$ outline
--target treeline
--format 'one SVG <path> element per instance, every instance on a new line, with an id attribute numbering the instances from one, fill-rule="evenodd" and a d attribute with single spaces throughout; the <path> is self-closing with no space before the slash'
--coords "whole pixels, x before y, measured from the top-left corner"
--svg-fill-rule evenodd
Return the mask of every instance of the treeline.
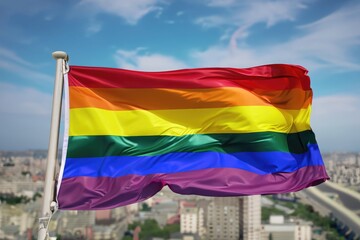
<path id="1" fill-rule="evenodd" d="M 32 201 L 36 201 L 36 199 L 42 196 L 39 192 L 35 193 L 33 197 L 31 198 L 22 195 L 18 196 L 13 194 L 4 193 L 0 193 L 0 201 L 1 203 L 5 203 L 11 205 L 24 204 L 28 203 Z"/>

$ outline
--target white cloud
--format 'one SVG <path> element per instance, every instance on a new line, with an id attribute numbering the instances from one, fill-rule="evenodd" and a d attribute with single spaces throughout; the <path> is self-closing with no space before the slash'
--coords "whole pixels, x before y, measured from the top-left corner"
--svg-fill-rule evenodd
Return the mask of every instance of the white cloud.
<path id="1" fill-rule="evenodd" d="M 118 67 L 123 68 L 136 70 L 153 71 L 169 70 L 183 68 L 187 68 L 187 65 L 183 62 L 173 57 L 165 55 L 159 54 L 152 54 L 146 53 L 144 49 L 139 48 L 133 51 L 121 50 L 117 50 L 115 57 Z"/>
<path id="2" fill-rule="evenodd" d="M 242 11 L 241 14 L 234 18 L 244 23 L 249 24 L 253 24 L 261 22 L 266 22 L 267 26 L 271 26 L 279 22 L 286 21 L 293 21 L 302 10 L 306 8 L 305 1 L 297 1 L 281 0 L 273 1 L 260 0 L 256 1 L 249 1 L 245 4 L 241 6 Z"/>
<path id="3" fill-rule="evenodd" d="M 181 16 L 184 14 L 184 11 L 178 11 L 176 14 L 176 16 L 180 17 Z"/>
<path id="4" fill-rule="evenodd" d="M 235 47 L 238 40 L 246 38 L 247 34 L 249 28 L 258 23 L 265 23 L 269 27 L 274 25 L 279 22 L 286 21 L 293 21 L 297 16 L 306 6 L 305 4 L 307 0 L 296 1 L 282 0 L 271 1 L 263 0 L 247 0 L 243 1 L 225 0 L 207 0 L 207 5 L 211 7 L 215 7 L 220 10 L 224 10 L 221 14 L 200 17 L 195 20 L 195 23 L 200 25 L 206 28 L 213 27 L 232 26 L 237 28 L 231 39 L 231 42 Z"/>
<path id="5" fill-rule="evenodd" d="M 236 11 L 234 15 L 230 15 L 231 19 L 234 23 L 238 24 L 238 28 L 234 33 L 231 38 L 231 46 L 235 48 L 237 45 L 237 41 L 245 39 L 248 35 L 248 29 L 254 25 L 258 23 L 266 23 L 267 26 L 270 27 L 280 22 L 285 21 L 292 21 L 296 18 L 300 11 L 304 9 L 305 5 L 300 1 L 294 1 L 284 0 L 272 1 L 258 0 L 256 1 L 249 1 L 242 5 Z"/>
<path id="6" fill-rule="evenodd" d="M 277 44 L 267 45 L 255 48 L 245 41 L 248 34 L 246 31 L 252 25 L 245 25 L 233 33 L 230 42 L 230 46 L 216 45 L 202 51 L 194 51 L 192 56 L 199 66 L 229 66 L 240 67 L 265 64 L 270 63 L 291 63 L 303 65 L 311 70 L 325 67 L 335 69 L 360 70 L 360 64 L 356 59 L 356 53 L 352 51 L 360 46 L 360 31 L 357 25 L 360 20 L 360 4 L 353 6 L 348 6 L 338 10 L 318 21 L 298 28 L 297 37 Z M 237 46 L 239 39 L 244 40 L 240 47 Z M 258 19 L 266 20 L 267 18 L 258 17 Z M 287 15 L 283 14 L 285 20 Z"/>
<path id="7" fill-rule="evenodd" d="M 313 103 L 311 124 L 321 148 L 323 146 L 325 151 L 334 151 L 338 150 L 349 151 L 353 151 L 358 150 L 359 145 L 360 125 L 360 96 L 350 95 L 333 95 L 315 98 L 314 97 Z"/>
<path id="8" fill-rule="evenodd" d="M 165 23 L 167 24 L 171 24 L 169 25 L 175 24 L 175 21 L 173 20 L 166 20 Z"/>
<path id="9" fill-rule="evenodd" d="M 93 12 L 98 13 L 104 12 L 106 13 L 115 15 L 121 17 L 126 20 L 130 24 L 135 24 L 143 17 L 149 13 L 155 11 L 161 11 L 161 8 L 159 6 L 162 1 L 156 0 L 141 0 L 123 1 L 101 0 L 82 0 L 78 6 L 85 7 L 89 7 Z"/>
<path id="10" fill-rule="evenodd" d="M 101 31 L 102 27 L 102 24 L 98 22 L 92 22 L 88 27 L 86 30 L 86 31 L 88 35 L 89 36 L 93 34 L 95 34 Z"/>
<path id="11" fill-rule="evenodd" d="M 360 65 L 353 51 L 360 45 L 360 31 L 357 25 L 360 20 L 360 4 L 355 5 L 346 6 L 317 21 L 297 28 L 296 38 L 292 38 L 275 44 L 264 45 L 260 47 L 254 47 L 245 41 L 246 37 L 249 33 L 245 31 L 250 27 L 247 25 L 231 35 L 226 28 L 224 39 L 234 39 L 242 38 L 244 41 L 240 46 L 225 45 L 221 44 L 211 46 L 204 50 L 193 50 L 189 57 L 192 67 L 228 66 L 235 67 L 248 67 L 256 65 L 275 63 L 285 63 L 302 65 L 312 71 L 325 68 L 335 71 L 342 70 L 360 70 Z M 159 69 L 181 67 L 186 67 L 186 64 L 179 60 L 172 57 L 159 54 L 151 54 L 139 51 L 120 51 L 117 54 L 117 60 L 120 66 L 139 69 Z M 284 13 L 277 19 L 270 17 L 258 16 L 250 21 L 256 21 L 256 19 L 267 21 L 271 24 L 282 19 L 292 19 L 287 13 L 295 11 L 295 8 L 289 7 L 287 11 L 283 10 Z M 302 5 L 297 8 L 304 7 Z"/>
<path id="12" fill-rule="evenodd" d="M 236 0 L 208 0 L 207 2 L 208 6 L 217 7 L 223 7 L 234 6 L 232 5 L 236 4 Z"/>
<path id="13" fill-rule="evenodd" d="M 354 55 L 359 53 L 352 50 L 358 48 L 360 44 L 360 31 L 358 24 L 360 21 L 360 3 L 353 5 L 349 5 L 329 15 L 318 21 L 301 27 L 301 30 L 305 31 L 304 35 L 296 40 L 292 41 L 288 46 L 294 48 L 295 46 L 308 55 L 313 55 L 312 58 L 316 56 L 321 61 L 329 65 L 334 65 L 349 69 L 360 70 L 360 64 L 353 62 L 356 56 Z"/>
<path id="14" fill-rule="evenodd" d="M 210 16 L 200 17 L 195 20 L 195 24 L 197 24 L 205 28 L 208 28 L 217 27 L 228 24 L 228 20 L 223 17 L 218 15 L 212 15 Z"/>

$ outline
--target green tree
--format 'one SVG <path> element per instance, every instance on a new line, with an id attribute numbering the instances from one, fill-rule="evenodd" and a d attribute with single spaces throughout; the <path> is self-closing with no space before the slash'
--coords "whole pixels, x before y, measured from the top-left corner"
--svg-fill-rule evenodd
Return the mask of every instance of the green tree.
<path id="1" fill-rule="evenodd" d="M 140 226 L 141 230 L 139 237 L 141 240 L 145 240 L 150 238 L 153 237 L 157 237 L 166 239 L 170 238 L 171 233 L 178 232 L 180 231 L 180 224 L 173 224 L 165 225 L 163 229 L 158 225 L 157 221 L 153 219 L 148 219 L 143 222 L 145 223 L 136 222 L 129 224 L 128 228 L 129 230 L 133 230 L 138 226 Z M 130 240 L 129 236 L 126 236 L 121 239 L 123 240 Z"/>
<path id="2" fill-rule="evenodd" d="M 151 211 L 151 207 L 148 207 L 150 206 L 146 203 L 144 203 L 143 202 L 141 211 Z"/>
<path id="3" fill-rule="evenodd" d="M 286 213 L 274 207 L 262 207 L 261 212 L 261 217 L 262 221 L 268 221 L 271 215 L 286 215 Z"/>
<path id="4" fill-rule="evenodd" d="M 273 240 L 273 236 L 271 232 L 269 235 L 269 240 Z"/>
<path id="5" fill-rule="evenodd" d="M 36 192 L 32 198 L 32 201 L 36 201 L 37 198 L 41 198 L 42 196 L 42 194 L 38 192 Z"/>
<path id="6" fill-rule="evenodd" d="M 164 231 L 168 231 L 170 236 L 171 233 L 180 232 L 180 224 L 168 224 L 164 226 Z"/>

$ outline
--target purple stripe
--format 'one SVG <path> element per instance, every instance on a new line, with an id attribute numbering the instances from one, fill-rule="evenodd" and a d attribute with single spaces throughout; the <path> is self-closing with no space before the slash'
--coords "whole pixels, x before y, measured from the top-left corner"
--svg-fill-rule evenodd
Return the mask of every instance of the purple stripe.
<path id="1" fill-rule="evenodd" d="M 115 178 L 105 177 L 75 177 L 63 179 L 58 196 L 59 209 L 89 210 L 102 209 L 108 209 L 126 205 L 146 200 L 161 190 L 163 186 L 168 185 L 172 191 L 181 194 L 192 194 L 208 196 L 234 196 L 282 193 L 298 191 L 310 186 L 317 185 L 329 179 L 324 166 L 308 166 L 291 173 L 277 173 L 264 175 L 260 175 L 239 169 L 227 168 L 216 168 L 193 171 L 168 174 L 155 174 L 143 176 L 135 175 L 129 175 Z"/>

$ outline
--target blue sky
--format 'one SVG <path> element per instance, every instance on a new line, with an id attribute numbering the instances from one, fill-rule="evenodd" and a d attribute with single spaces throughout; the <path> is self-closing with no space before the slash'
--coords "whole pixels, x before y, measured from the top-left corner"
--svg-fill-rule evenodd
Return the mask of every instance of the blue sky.
<path id="1" fill-rule="evenodd" d="M 51 57 L 52 52 L 58 50 L 66 51 L 70 57 L 70 64 L 77 65 L 116 67 L 144 70 L 163 70 L 183 68 L 224 66 L 235 67 L 247 67 L 271 63 L 288 63 L 301 65 L 309 69 L 314 93 L 312 125 L 321 149 L 325 152 L 342 151 L 360 151 L 360 1 L 314 0 L 279 0 L 275 1 L 255 0 L 134 0 L 130 1 L 90 0 L 75 1 L 35 0 L 30 2 L 26 0 L 1 0 L 0 8 L 0 150 L 46 149 L 48 145 L 52 95 L 56 62 Z"/>

